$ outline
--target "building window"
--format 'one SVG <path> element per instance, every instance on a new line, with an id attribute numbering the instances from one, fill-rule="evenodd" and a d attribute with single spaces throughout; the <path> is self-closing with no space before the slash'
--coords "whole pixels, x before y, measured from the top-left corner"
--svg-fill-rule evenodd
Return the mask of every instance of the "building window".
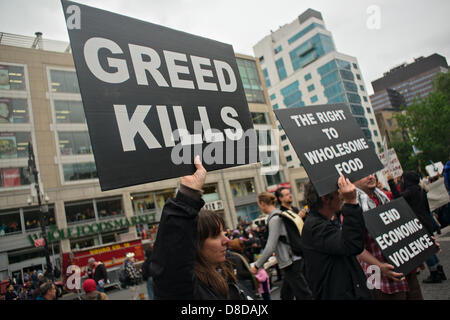
<path id="1" fill-rule="evenodd" d="M 0 90 L 18 90 L 22 91 L 26 89 L 24 71 L 24 67 L 20 66 L 6 65 L 0 65 Z"/>
<path id="2" fill-rule="evenodd" d="M 133 210 L 135 214 L 140 214 L 153 212 L 156 210 L 154 194 L 153 192 L 149 192 L 151 193 L 146 193 L 132 194 L 131 197 L 132 202 Z"/>
<path id="3" fill-rule="evenodd" d="M 312 79 L 312 77 L 310 73 L 306 74 L 304 77 L 305 81 L 307 81 L 311 79 Z"/>
<path id="4" fill-rule="evenodd" d="M 89 179 L 93 179 L 98 178 L 96 168 L 94 162 L 86 162 L 88 163 L 83 163 L 63 164 L 64 181 L 72 181 Z"/>
<path id="5" fill-rule="evenodd" d="M 314 103 L 318 101 L 318 99 L 317 95 L 313 95 L 315 96 L 311 97 L 311 103 Z"/>
<path id="6" fill-rule="evenodd" d="M 155 192 L 155 196 L 156 202 L 158 209 L 162 209 L 169 198 L 174 198 L 175 196 L 175 189 L 174 189 L 170 188 L 172 189 L 167 189 Z"/>
<path id="7" fill-rule="evenodd" d="M 283 145 L 283 150 L 286 151 L 288 151 L 290 149 L 289 145 L 285 145 L 284 147 Z"/>
<path id="8" fill-rule="evenodd" d="M 366 102 L 368 102 L 368 100 L 366 96 L 363 96 L 363 100 Z"/>
<path id="9" fill-rule="evenodd" d="M 382 146 L 380 142 L 379 142 L 377 142 L 378 149 L 379 147 L 381 150 Z"/>
<path id="10" fill-rule="evenodd" d="M 56 123 L 86 123 L 86 120 L 82 103 L 81 101 L 71 101 L 55 100 L 54 103 L 55 115 L 56 119 Z"/>
<path id="11" fill-rule="evenodd" d="M 282 58 L 279 59 L 275 61 L 275 62 L 280 81 L 286 78 L 287 77 L 287 73 L 285 67 L 284 62 Z"/>
<path id="12" fill-rule="evenodd" d="M 265 175 L 265 176 L 267 183 L 268 186 L 276 185 L 281 183 L 284 181 L 282 176 L 281 171 L 277 171 L 277 173 L 272 175 Z"/>
<path id="13" fill-rule="evenodd" d="M 302 68 L 316 60 L 329 52 L 334 51 L 334 46 L 332 40 L 329 36 L 319 33 L 297 47 L 289 53 L 294 71 Z"/>
<path id="14" fill-rule="evenodd" d="M 360 89 L 361 91 L 365 91 L 364 86 L 362 85 L 360 85 Z"/>
<path id="15" fill-rule="evenodd" d="M 268 124 L 267 115 L 266 113 L 262 112 L 251 112 L 252 120 L 254 124 Z"/>
<path id="16" fill-rule="evenodd" d="M 80 93 L 78 85 L 78 82 L 76 74 L 74 71 L 50 70 L 50 73 L 52 92 L 65 93 Z"/>
<path id="17" fill-rule="evenodd" d="M 0 97 L 0 124 L 7 123 L 29 123 L 28 107 L 27 100 L 25 99 Z"/>
<path id="18" fill-rule="evenodd" d="M 274 49 L 274 53 L 276 54 L 282 51 L 282 45 L 279 45 L 278 47 Z"/>
<path id="19" fill-rule="evenodd" d="M 31 182 L 29 173 L 27 168 L 23 167 L 14 167 L 12 168 L 4 168 L 0 169 L 0 173 L 1 177 L 0 182 L 0 187 L 3 188 L 16 187 L 25 185 L 29 185 Z"/>
<path id="20" fill-rule="evenodd" d="M 230 186 L 232 193 L 233 197 L 241 197 L 251 195 L 255 193 L 255 189 L 254 180 L 252 179 L 247 179 L 245 180 L 236 181 L 232 181 L 230 182 Z"/>
<path id="21" fill-rule="evenodd" d="M 67 223 L 71 223 L 82 222 L 95 219 L 95 214 L 94 210 L 93 201 L 89 200 L 90 201 L 73 202 L 69 202 L 65 203 L 65 210 Z"/>
<path id="22" fill-rule="evenodd" d="M 58 132 L 59 140 L 59 146 L 61 155 L 75 155 L 88 154 L 92 154 L 92 149 L 88 132 Z"/>
<path id="23" fill-rule="evenodd" d="M 271 94 L 273 95 L 270 95 L 270 100 L 272 100 L 276 99 L 276 95 L 275 94 Z"/>
<path id="24" fill-rule="evenodd" d="M 361 80 L 361 76 L 358 74 L 356 74 L 356 78 L 359 80 Z"/>
<path id="25" fill-rule="evenodd" d="M 207 203 L 216 201 L 220 200 L 220 196 L 218 192 L 217 184 L 208 184 L 203 187 L 203 197 L 202 195 L 203 200 Z"/>
<path id="26" fill-rule="evenodd" d="M 377 130 L 373 130 L 374 136 L 378 136 L 378 134 Z"/>
<path id="27" fill-rule="evenodd" d="M 273 110 L 277 110 L 279 108 L 278 104 L 276 104 L 272 106 Z"/>
<path id="28" fill-rule="evenodd" d="M 356 69 L 358 69 L 358 66 L 354 63 L 352 63 L 353 67 Z"/>
<path id="29" fill-rule="evenodd" d="M 38 207 L 34 207 L 32 208 L 24 208 L 23 211 L 25 225 L 25 229 L 28 230 L 36 229 L 41 227 L 40 222 L 40 217 L 42 214 L 39 208 Z M 48 212 L 44 217 L 45 225 L 47 226 L 52 225 L 56 225 L 54 209 L 54 207 L 49 205 Z"/>
<path id="30" fill-rule="evenodd" d="M 320 28 L 325 29 L 323 25 L 316 23 L 312 23 L 305 28 L 303 29 L 292 37 L 288 39 L 288 43 L 291 44 L 306 34 L 312 30 L 317 27 Z"/>
<path id="31" fill-rule="evenodd" d="M 300 82 L 296 81 L 289 85 L 284 88 L 280 91 L 283 96 L 284 97 L 283 102 L 287 108 L 305 106 L 304 102 L 302 100 L 302 93 L 299 89 L 299 83 Z"/>
<path id="32" fill-rule="evenodd" d="M 362 116 L 364 116 L 364 110 L 362 106 L 358 104 L 352 104 L 350 105 L 352 114 Z"/>
<path id="33" fill-rule="evenodd" d="M 262 146 L 270 146 L 272 141 L 272 130 L 268 129 L 269 130 L 260 129 L 262 130 L 255 130 L 257 135 L 258 140 L 258 144 Z"/>
<path id="34" fill-rule="evenodd" d="M 258 73 L 255 61 L 244 59 L 236 58 L 239 71 L 246 95 L 248 102 L 265 103 L 264 95 Z"/>
<path id="35" fill-rule="evenodd" d="M 271 84 L 267 69 L 265 68 L 261 71 L 263 71 L 263 74 L 266 86 L 268 87 L 266 88 L 270 88 Z"/>
<path id="36" fill-rule="evenodd" d="M 386 120 L 388 125 L 388 126 L 392 127 L 394 125 L 392 119 L 388 119 Z"/>
<path id="37" fill-rule="evenodd" d="M 373 125 L 375 125 L 374 119 L 370 119 L 370 123 Z"/>
<path id="38" fill-rule="evenodd" d="M 99 219 L 111 217 L 111 216 L 124 215 L 124 212 L 122 204 L 122 197 L 115 197 L 117 198 L 97 199 L 95 201 L 96 205 Z"/>
<path id="39" fill-rule="evenodd" d="M 347 96 L 350 103 L 360 104 L 361 103 L 361 99 L 359 95 L 358 94 L 348 93 L 347 92 Z"/>
<path id="40" fill-rule="evenodd" d="M 264 58 L 262 55 L 260 58 L 259 56 L 259 61 L 260 63 L 264 63 Z"/>
<path id="41" fill-rule="evenodd" d="M 368 106 L 366 109 L 367 113 L 371 113 L 371 110 Z"/>
<path id="42" fill-rule="evenodd" d="M 0 159 L 7 159 L 28 158 L 28 144 L 30 140 L 30 132 L 0 132 Z"/>
<path id="43" fill-rule="evenodd" d="M 287 156 L 286 158 L 287 162 L 293 161 L 292 160 L 292 156 Z"/>
<path id="44" fill-rule="evenodd" d="M 81 249 L 95 246 L 100 244 L 99 241 L 98 236 L 94 236 L 96 237 L 92 237 L 74 240 L 70 241 L 71 250 L 77 250 Z"/>
<path id="45" fill-rule="evenodd" d="M 308 92 L 310 92 L 314 90 L 315 90 L 315 88 L 314 84 L 309 86 L 308 86 L 307 90 L 308 88 Z"/>
<path id="46" fill-rule="evenodd" d="M 281 138 L 282 142 L 283 141 L 287 139 L 287 136 L 286 135 L 282 135 Z"/>
<path id="47" fill-rule="evenodd" d="M 17 210 L 11 210 L 7 211 L 4 211 L 0 212 L 0 236 L 4 236 L 7 235 L 20 233 L 22 232 L 22 228 L 20 216 L 20 212 Z"/>
<path id="48" fill-rule="evenodd" d="M 258 205 L 255 203 L 249 205 L 236 207 L 236 212 L 238 219 L 238 223 L 245 222 L 250 222 L 254 220 L 260 216 L 260 211 Z"/>

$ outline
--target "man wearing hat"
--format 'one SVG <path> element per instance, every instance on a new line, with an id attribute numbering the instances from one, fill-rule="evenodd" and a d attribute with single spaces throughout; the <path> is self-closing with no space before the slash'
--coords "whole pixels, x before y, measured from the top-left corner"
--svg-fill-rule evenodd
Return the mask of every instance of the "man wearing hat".
<path id="1" fill-rule="evenodd" d="M 83 283 L 83 289 L 85 292 L 85 296 L 84 294 L 83 300 L 109 300 L 108 296 L 105 293 L 97 291 L 97 285 L 94 279 L 86 279 Z"/>
<path id="2" fill-rule="evenodd" d="M 89 267 L 87 271 L 88 277 L 89 278 L 94 280 L 97 286 L 97 291 L 102 292 L 104 292 L 104 287 L 108 280 L 107 271 L 105 265 L 100 261 L 96 262 L 95 258 L 91 257 L 88 261 Z"/>

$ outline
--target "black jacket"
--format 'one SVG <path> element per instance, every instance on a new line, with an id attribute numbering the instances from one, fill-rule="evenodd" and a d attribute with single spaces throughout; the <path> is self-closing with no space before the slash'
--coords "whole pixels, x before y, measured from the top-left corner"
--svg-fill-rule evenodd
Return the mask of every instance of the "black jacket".
<path id="1" fill-rule="evenodd" d="M 107 272 L 105 265 L 102 263 L 98 263 L 97 267 L 95 269 L 94 279 L 97 284 L 102 278 L 106 284 L 108 279 Z"/>
<path id="2" fill-rule="evenodd" d="M 424 226 L 428 233 L 432 235 L 434 231 L 433 224 L 430 214 L 430 209 L 426 191 L 419 186 L 420 178 L 418 174 L 412 171 L 408 171 L 403 173 L 403 188 L 402 192 L 399 192 L 393 180 L 388 181 L 390 187 L 394 198 L 404 197 L 404 198 L 409 205 L 420 221 Z"/>
<path id="3" fill-rule="evenodd" d="M 315 299 L 322 300 L 344 300 L 371 299 L 370 293 L 366 285 L 366 277 L 356 257 L 364 250 L 365 226 L 361 207 L 357 205 L 344 204 L 342 211 L 344 217 L 343 224 L 339 224 L 338 219 L 331 221 L 317 212 L 311 210 L 302 232 L 303 249 L 305 261 L 305 271 L 307 279 Z"/>
<path id="4" fill-rule="evenodd" d="M 195 299 L 206 300 L 226 299 L 226 297 L 220 295 L 199 280 L 194 272 L 194 268 L 196 256 L 196 247 L 195 243 L 197 228 L 197 216 L 204 203 L 200 196 L 196 199 L 181 192 L 178 192 L 175 199 L 171 198 L 165 204 L 162 214 L 150 264 L 151 271 L 153 275 L 153 281 L 155 296 L 156 299 L 184 300 L 187 299 L 191 300 Z M 231 300 L 237 300 L 245 298 L 242 291 L 234 282 L 229 282 L 229 295 Z"/>

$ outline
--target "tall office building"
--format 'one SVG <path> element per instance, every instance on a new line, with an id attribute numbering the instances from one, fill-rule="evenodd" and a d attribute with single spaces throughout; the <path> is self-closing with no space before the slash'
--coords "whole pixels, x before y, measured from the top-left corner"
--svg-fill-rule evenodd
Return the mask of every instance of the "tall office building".
<path id="1" fill-rule="evenodd" d="M 253 47 L 255 56 L 259 59 L 273 109 L 289 108 L 323 104 L 342 103 L 346 104 L 364 133 L 370 145 L 376 150 L 376 146 L 381 147 L 381 141 L 378 129 L 357 59 L 351 56 L 338 52 L 334 43 L 331 32 L 327 30 L 321 12 L 309 9 L 292 22 L 281 27 L 265 37 Z M 279 126 L 282 146 L 284 151 L 288 167 L 295 168 L 300 166 L 300 162 L 283 130 Z"/>
<path id="2" fill-rule="evenodd" d="M 415 99 L 421 99 L 427 96 L 433 89 L 433 80 L 439 73 L 448 71 L 448 65 L 445 57 L 438 54 L 434 54 L 427 57 L 421 57 L 414 59 L 414 62 L 409 64 L 404 63 L 388 71 L 380 78 L 371 82 L 374 92 L 370 97 L 371 102 L 375 112 L 386 109 L 397 110 L 399 103 L 407 106 L 413 103 Z"/>
<path id="3" fill-rule="evenodd" d="M 40 214 L 28 168 L 28 141 L 32 142 L 40 178 L 41 190 L 48 201 L 49 213 L 46 217 L 52 264 L 59 265 L 60 253 L 68 253 L 74 250 L 138 238 L 149 244 L 154 240 L 162 209 L 166 200 L 174 195 L 180 179 L 172 179 L 102 192 L 97 177 L 97 173 L 73 60 L 68 43 L 51 41 L 42 38 L 40 34 L 32 37 L 0 33 L 0 280 L 10 276 L 21 278 L 24 273 L 45 268 L 45 260 L 42 248 L 36 248 L 33 239 L 41 233 L 39 222 Z M 257 194 L 266 190 L 269 185 L 278 184 L 282 179 L 280 175 L 263 176 L 260 171 L 271 170 L 271 164 L 267 162 L 262 169 L 260 163 L 215 171 L 208 173 L 203 196 L 207 207 L 222 214 L 227 227 L 235 228 L 239 219 L 255 219 L 260 213 L 257 204 Z M 236 54 L 236 59 L 254 124 L 256 130 L 269 132 L 276 128 L 273 115 L 258 62 L 254 57 Z M 267 140 L 260 143 L 260 151 L 277 153 L 277 148 Z"/>
<path id="4" fill-rule="evenodd" d="M 386 137 L 388 144 L 394 140 L 406 139 L 406 135 L 399 132 L 397 122 L 395 118 L 395 114 L 400 111 L 402 106 L 409 106 L 416 100 L 418 101 L 426 97 L 429 93 L 433 91 L 433 80 L 440 72 L 448 72 L 449 68 L 445 57 L 438 54 L 433 54 L 428 57 L 421 57 L 414 59 L 414 62 L 409 64 L 404 63 L 388 71 L 380 78 L 372 82 L 374 93 L 370 98 L 382 136 Z"/>

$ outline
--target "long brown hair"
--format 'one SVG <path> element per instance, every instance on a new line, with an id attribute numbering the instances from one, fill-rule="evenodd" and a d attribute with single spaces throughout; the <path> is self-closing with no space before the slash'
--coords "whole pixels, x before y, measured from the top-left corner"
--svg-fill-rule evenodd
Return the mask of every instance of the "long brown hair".
<path id="1" fill-rule="evenodd" d="M 206 239 L 210 237 L 214 238 L 218 236 L 223 232 L 224 222 L 221 216 L 215 212 L 201 209 L 198 215 L 197 232 L 197 253 L 195 269 L 196 274 L 200 281 L 210 287 L 216 292 L 225 297 L 229 298 L 228 280 L 236 281 L 232 266 L 228 261 L 221 263 L 219 267 L 211 265 L 202 255 L 202 251 L 201 249 Z"/>

